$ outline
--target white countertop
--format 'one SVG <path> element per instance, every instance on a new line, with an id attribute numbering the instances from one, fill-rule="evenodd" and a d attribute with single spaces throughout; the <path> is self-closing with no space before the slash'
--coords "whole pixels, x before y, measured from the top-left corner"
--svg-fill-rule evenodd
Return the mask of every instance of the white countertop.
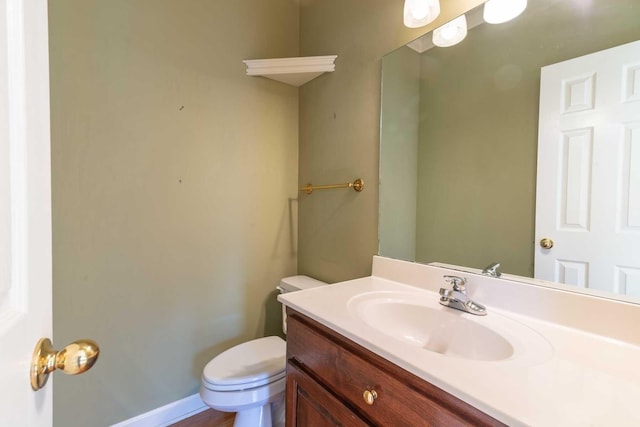
<path id="1" fill-rule="evenodd" d="M 458 397 L 508 425 L 561 426 L 640 426 L 640 346 L 532 317 L 523 316 L 487 304 L 488 316 L 481 317 L 463 313 L 474 321 L 488 323 L 504 317 L 542 336 L 549 346 L 541 345 L 538 354 L 521 356 L 517 335 L 509 337 L 517 351 L 512 357 L 498 361 L 480 361 L 447 356 L 421 348 L 388 336 L 366 324 L 349 309 L 349 300 L 364 293 L 394 291 L 419 293 L 437 300 L 439 295 L 430 290 L 374 276 L 346 282 L 280 295 L 280 301 L 423 379 Z M 441 306 L 444 311 L 453 309 Z M 586 314 L 595 317 L 599 313 Z M 640 329 L 640 318 L 636 325 Z"/>

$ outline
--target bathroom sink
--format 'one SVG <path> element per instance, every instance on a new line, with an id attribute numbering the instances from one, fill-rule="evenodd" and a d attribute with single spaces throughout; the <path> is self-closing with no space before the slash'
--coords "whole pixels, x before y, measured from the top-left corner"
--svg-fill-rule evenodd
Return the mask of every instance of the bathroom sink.
<path id="1" fill-rule="evenodd" d="M 348 302 L 348 308 L 353 316 L 380 333 L 409 345 L 446 356 L 479 361 L 498 361 L 512 358 L 518 353 L 523 355 L 523 343 L 536 357 L 551 354 L 550 345 L 536 332 L 517 322 L 491 312 L 486 316 L 475 316 L 440 305 L 437 296 L 423 293 L 401 292 L 388 292 L 369 292 L 355 296 Z"/>

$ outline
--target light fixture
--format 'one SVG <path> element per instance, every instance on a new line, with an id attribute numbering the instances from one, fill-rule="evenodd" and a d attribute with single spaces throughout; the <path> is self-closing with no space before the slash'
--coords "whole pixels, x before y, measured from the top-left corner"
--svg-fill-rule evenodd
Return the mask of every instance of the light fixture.
<path id="1" fill-rule="evenodd" d="M 520 15 L 527 7 L 527 0 L 488 0 L 484 5 L 483 17 L 486 22 L 492 24 L 498 24 L 506 22 Z"/>
<path id="2" fill-rule="evenodd" d="M 410 28 L 416 28 L 424 26 L 435 20 L 440 15 L 440 5 L 439 0 L 405 0 L 404 7 L 404 25 Z"/>
<path id="3" fill-rule="evenodd" d="M 442 26 L 434 30 L 433 35 L 433 44 L 440 47 L 447 47 L 452 46 L 462 41 L 467 36 L 467 23 L 465 15 L 462 15 L 457 18 Z"/>

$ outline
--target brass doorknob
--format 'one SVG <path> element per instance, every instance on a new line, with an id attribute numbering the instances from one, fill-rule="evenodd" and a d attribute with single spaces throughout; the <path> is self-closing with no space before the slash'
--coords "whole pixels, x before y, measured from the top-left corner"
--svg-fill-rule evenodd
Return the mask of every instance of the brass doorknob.
<path id="1" fill-rule="evenodd" d="M 540 246 L 545 249 L 551 249 L 554 245 L 554 243 L 552 239 L 548 238 L 544 238 L 540 240 Z"/>
<path id="2" fill-rule="evenodd" d="M 368 389 L 363 392 L 363 396 L 365 403 L 369 405 L 373 405 L 378 396 L 376 391 L 374 390 L 368 390 Z"/>
<path id="3" fill-rule="evenodd" d="M 53 348 L 51 341 L 47 338 L 41 338 L 36 345 L 31 362 L 30 377 L 31 386 L 34 391 L 41 389 L 46 384 L 49 374 L 58 369 L 67 374 L 73 375 L 82 373 L 90 369 L 95 363 L 98 357 L 100 351 L 98 346 L 94 341 L 87 339 L 75 341 L 58 351 Z"/>

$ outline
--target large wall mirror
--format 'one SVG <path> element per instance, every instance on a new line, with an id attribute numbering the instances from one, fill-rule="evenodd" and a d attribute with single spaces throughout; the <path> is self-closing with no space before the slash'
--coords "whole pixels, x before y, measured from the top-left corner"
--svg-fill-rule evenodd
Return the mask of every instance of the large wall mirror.
<path id="1" fill-rule="evenodd" d="M 550 209 L 545 205 L 536 206 L 537 160 L 542 67 L 634 42 L 640 39 L 640 3 L 636 0 L 530 0 L 527 8 L 517 19 L 495 26 L 481 21 L 482 5 L 466 14 L 470 29 L 462 43 L 446 48 L 432 47 L 429 34 L 383 57 L 380 167 L 379 255 L 425 263 L 438 262 L 481 269 L 493 262 L 500 262 L 504 273 L 534 278 L 536 253 L 541 250 L 536 229 L 536 215 Z M 640 126 L 640 116 L 634 113 L 616 125 L 626 137 L 626 153 L 617 166 L 606 168 L 611 177 L 621 177 L 607 191 L 630 194 L 625 207 L 632 217 L 626 231 L 630 240 L 627 252 L 637 259 L 639 265 L 622 265 L 624 287 L 592 282 L 578 285 L 600 292 L 618 293 L 614 297 L 638 302 L 640 295 L 640 132 L 628 131 Z M 599 165 L 591 150 L 576 150 L 577 144 L 570 145 L 565 154 L 587 168 L 579 170 L 574 167 L 564 186 L 576 176 L 591 186 L 588 169 Z M 592 206 L 613 210 L 621 208 L 615 203 L 578 189 L 573 196 L 589 210 Z M 640 56 L 628 58 L 626 84 L 636 87 L 640 95 Z M 584 96 L 591 88 L 590 84 L 568 86 L 567 94 Z M 607 245 L 595 247 L 591 262 L 597 262 L 608 254 Z M 630 100 L 640 105 L 640 98 Z"/>

